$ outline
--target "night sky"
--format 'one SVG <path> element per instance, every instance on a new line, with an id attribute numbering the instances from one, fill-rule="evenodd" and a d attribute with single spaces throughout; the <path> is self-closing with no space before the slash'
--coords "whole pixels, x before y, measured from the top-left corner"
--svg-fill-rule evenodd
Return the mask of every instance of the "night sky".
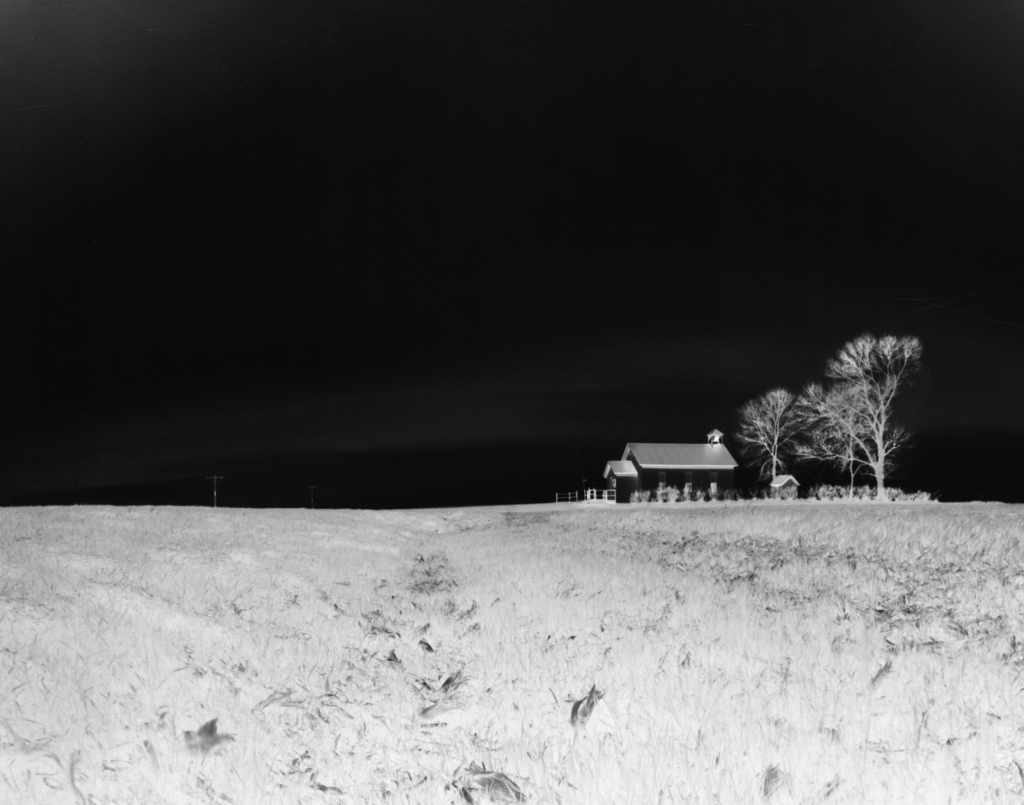
<path id="1" fill-rule="evenodd" d="M 861 333 L 917 335 L 924 345 L 923 372 L 901 401 L 900 418 L 918 434 L 894 484 L 938 492 L 944 500 L 1024 500 L 1019 456 L 1024 447 L 1024 196 L 1024 7 L 1008 0 L 821 2 L 400 2 L 94 0 L 80 3 L 10 0 L 0 5 L 0 179 L 2 254 L 0 503 L 209 504 L 216 474 L 220 506 L 306 506 L 345 507 L 464 505 L 553 500 L 554 492 L 604 484 L 599 473 L 630 441 L 699 442 L 716 426 L 734 450 L 737 407 L 771 388 L 824 380 L 825 360 Z"/>

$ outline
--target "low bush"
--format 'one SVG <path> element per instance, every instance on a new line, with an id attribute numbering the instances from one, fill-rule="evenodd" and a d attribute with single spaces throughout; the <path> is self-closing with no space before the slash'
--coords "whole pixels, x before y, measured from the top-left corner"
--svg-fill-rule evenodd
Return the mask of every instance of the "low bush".
<path id="1" fill-rule="evenodd" d="M 895 502 L 918 502 L 935 501 L 936 499 L 931 493 L 924 491 L 909 492 L 896 488 L 887 488 L 886 492 L 889 500 Z"/>
<path id="2" fill-rule="evenodd" d="M 829 484 L 819 484 L 808 489 L 808 497 L 812 499 L 823 500 L 833 500 L 839 497 L 846 497 L 846 488 L 841 487 Z"/>

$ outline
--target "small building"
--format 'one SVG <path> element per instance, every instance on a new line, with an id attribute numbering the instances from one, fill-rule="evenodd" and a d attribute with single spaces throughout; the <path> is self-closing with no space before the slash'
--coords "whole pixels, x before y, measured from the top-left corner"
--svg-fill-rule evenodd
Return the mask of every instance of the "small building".
<path id="1" fill-rule="evenodd" d="M 604 476 L 606 480 L 606 489 L 615 491 L 615 501 L 628 503 L 633 492 L 637 490 L 638 474 L 634 465 L 628 461 L 608 461 L 604 471 Z"/>
<path id="2" fill-rule="evenodd" d="M 781 496 L 786 490 L 792 490 L 794 495 L 796 493 L 800 484 L 793 475 L 778 475 L 769 485 L 771 492 L 773 496 Z"/>
<path id="3" fill-rule="evenodd" d="M 737 463 L 722 441 L 724 435 L 716 429 L 707 434 L 707 444 L 639 443 L 628 443 L 620 461 L 608 461 L 605 470 L 605 477 L 608 481 L 608 488 L 617 488 L 617 502 L 628 502 L 632 491 L 652 490 L 666 486 L 675 486 L 685 492 L 686 488 L 708 490 L 714 493 L 734 487 Z M 624 482 L 626 478 L 635 479 L 627 486 Z M 633 473 L 629 475 L 626 465 L 632 467 Z"/>

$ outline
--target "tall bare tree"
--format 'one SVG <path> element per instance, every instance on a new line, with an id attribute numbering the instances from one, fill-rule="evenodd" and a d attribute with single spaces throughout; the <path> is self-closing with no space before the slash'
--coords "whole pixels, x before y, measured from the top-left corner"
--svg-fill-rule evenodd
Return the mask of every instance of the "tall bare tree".
<path id="1" fill-rule="evenodd" d="M 809 387 L 802 400 L 802 407 L 813 414 L 814 427 L 810 429 L 809 455 L 831 462 L 848 462 L 848 467 L 863 466 L 875 475 L 878 500 L 885 500 L 885 476 L 893 465 L 894 454 L 905 446 L 910 434 L 894 417 L 894 401 L 901 389 L 919 369 L 922 352 L 920 341 L 914 337 L 874 336 L 866 334 L 846 344 L 826 366 L 826 376 L 835 382 L 828 392 L 820 387 Z"/>
<path id="2" fill-rule="evenodd" d="M 746 403 L 739 409 L 740 426 L 736 436 L 741 452 L 747 459 L 759 463 L 759 478 L 774 480 L 786 465 L 786 460 L 794 451 L 795 439 L 798 434 L 801 412 L 792 393 L 782 388 L 776 388 Z"/>
<path id="3" fill-rule="evenodd" d="M 861 425 L 860 412 L 847 388 L 837 386 L 826 390 L 822 385 L 813 383 L 808 385 L 797 402 L 804 425 L 803 437 L 795 444 L 794 457 L 799 461 L 818 461 L 828 463 L 849 474 L 849 488 L 848 497 L 852 497 L 857 472 L 869 466 L 858 454 L 856 436 Z"/>

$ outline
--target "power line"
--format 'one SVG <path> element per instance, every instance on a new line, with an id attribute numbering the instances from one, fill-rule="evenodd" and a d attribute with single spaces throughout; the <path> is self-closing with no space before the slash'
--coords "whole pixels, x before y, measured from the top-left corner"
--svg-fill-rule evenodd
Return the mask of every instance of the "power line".
<path id="1" fill-rule="evenodd" d="M 922 310 L 939 308 L 980 318 L 1024 330 L 1024 326 L 975 313 L 957 308 L 951 307 L 951 303 L 986 292 L 1020 276 L 1024 271 L 1021 269 L 986 286 L 958 296 L 946 299 L 922 297 L 918 298 L 899 298 L 899 301 L 911 301 L 924 305 L 909 312 L 918 312 Z M 912 184 L 842 160 L 838 160 L 843 164 L 871 175 L 958 206 L 993 219 L 1003 225 L 1018 242 L 1024 245 L 1024 241 L 1008 222 L 1002 218 L 987 211 L 925 189 Z"/>
<path id="2" fill-rule="evenodd" d="M 1019 329 L 1024 329 L 1024 326 L 965 310 L 951 307 L 948 303 L 964 297 L 957 297 L 953 299 L 908 298 L 899 298 L 899 301 L 913 301 L 919 303 L 923 303 L 925 307 L 915 309 L 909 312 L 917 312 L 927 309 L 943 309 L 964 314 Z M 969 296 L 980 291 L 965 295 Z"/>

